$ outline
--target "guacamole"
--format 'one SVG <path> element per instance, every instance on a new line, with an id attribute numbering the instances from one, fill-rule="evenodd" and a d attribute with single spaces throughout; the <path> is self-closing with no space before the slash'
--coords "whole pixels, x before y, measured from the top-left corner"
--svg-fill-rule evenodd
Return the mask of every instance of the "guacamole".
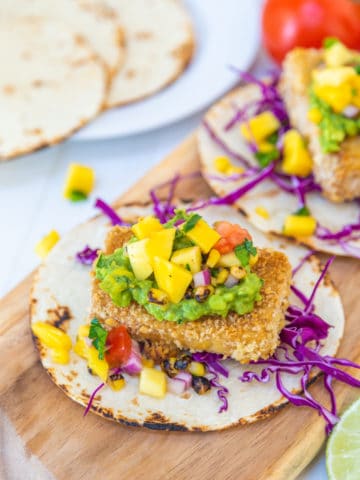
<path id="1" fill-rule="evenodd" d="M 319 124 L 320 134 L 320 142 L 322 150 L 326 153 L 337 152 L 340 150 L 341 143 L 349 136 L 354 136 L 360 133 L 360 119 L 354 119 L 348 118 L 341 114 L 334 112 L 331 107 L 318 97 L 315 94 L 311 88 L 310 95 L 310 102 L 311 108 L 317 108 L 321 113 L 322 118 Z"/>
<path id="2" fill-rule="evenodd" d="M 254 308 L 254 304 L 261 299 L 260 291 L 263 281 L 247 267 L 247 274 L 239 283 L 229 288 L 223 285 L 217 286 L 213 294 L 201 303 L 194 298 L 184 298 L 178 303 L 168 303 L 164 305 L 149 302 L 149 293 L 152 288 L 158 288 L 153 275 L 145 280 L 137 280 L 133 272 L 125 248 L 120 248 L 110 255 L 101 254 L 95 266 L 95 274 L 101 289 L 108 293 L 115 305 L 122 307 L 126 307 L 133 301 L 141 305 L 152 315 L 160 321 L 173 321 L 179 323 L 196 320 L 205 315 L 219 315 L 225 317 L 231 310 L 240 315 L 251 312 Z"/>

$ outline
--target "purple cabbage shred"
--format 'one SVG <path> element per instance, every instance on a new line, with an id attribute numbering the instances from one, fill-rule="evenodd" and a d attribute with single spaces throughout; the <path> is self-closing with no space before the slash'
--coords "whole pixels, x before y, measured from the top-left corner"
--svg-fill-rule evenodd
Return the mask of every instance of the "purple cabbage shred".
<path id="1" fill-rule="evenodd" d="M 95 207 L 102 211 L 103 214 L 108 217 L 112 224 L 112 225 L 129 226 L 129 224 L 123 221 L 118 215 L 114 209 L 103 200 L 99 198 L 97 198 L 95 203 Z"/>
<path id="2" fill-rule="evenodd" d="M 98 249 L 93 249 L 87 245 L 86 245 L 83 250 L 76 253 L 75 257 L 78 262 L 85 265 L 92 265 L 95 260 L 96 260 L 98 253 Z"/>

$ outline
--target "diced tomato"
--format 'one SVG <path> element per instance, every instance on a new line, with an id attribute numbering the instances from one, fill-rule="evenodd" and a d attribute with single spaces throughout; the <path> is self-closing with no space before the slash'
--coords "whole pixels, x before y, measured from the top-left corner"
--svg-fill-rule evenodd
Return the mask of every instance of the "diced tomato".
<path id="1" fill-rule="evenodd" d="M 132 345 L 131 339 L 129 335 L 125 326 L 121 325 L 121 326 L 113 328 L 108 334 L 106 342 L 106 345 L 108 348 L 105 354 L 105 358 L 111 368 L 118 367 L 127 361 L 130 356 Z"/>
<path id="2" fill-rule="evenodd" d="M 251 240 L 251 236 L 247 230 L 240 227 L 239 225 L 230 223 L 225 221 L 217 222 L 215 226 L 216 231 L 223 237 L 215 244 L 214 248 L 220 252 L 218 253 L 224 254 L 229 253 L 234 250 L 235 247 L 243 243 L 245 239 Z"/>

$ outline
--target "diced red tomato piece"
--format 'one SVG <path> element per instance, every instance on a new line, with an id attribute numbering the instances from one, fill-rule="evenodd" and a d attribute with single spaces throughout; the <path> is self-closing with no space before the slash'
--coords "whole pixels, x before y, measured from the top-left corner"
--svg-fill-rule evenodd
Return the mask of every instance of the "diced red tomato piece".
<path id="1" fill-rule="evenodd" d="M 125 326 L 121 325 L 110 330 L 107 337 L 106 341 L 106 345 L 108 348 L 105 354 L 105 358 L 107 362 L 111 368 L 119 367 L 128 360 L 129 356 L 130 357 L 132 345 L 131 338 L 129 335 Z"/>
<path id="2" fill-rule="evenodd" d="M 215 226 L 216 231 L 223 237 L 215 244 L 214 248 L 218 250 L 222 254 L 231 253 L 237 245 L 241 245 L 245 239 L 251 240 L 251 237 L 248 231 L 236 224 L 232 224 L 223 220 L 222 222 L 217 222 Z"/>

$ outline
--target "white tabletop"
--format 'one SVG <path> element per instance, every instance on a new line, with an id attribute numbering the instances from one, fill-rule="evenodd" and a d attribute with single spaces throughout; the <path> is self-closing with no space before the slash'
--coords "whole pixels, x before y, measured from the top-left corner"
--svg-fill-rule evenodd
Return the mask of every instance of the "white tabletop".
<path id="1" fill-rule="evenodd" d="M 60 234 L 64 234 L 75 225 L 94 214 L 93 201 L 98 196 L 110 202 L 124 192 L 161 160 L 190 134 L 199 123 L 202 112 L 174 125 L 141 135 L 120 139 L 84 143 L 69 141 L 61 145 L 0 165 L 0 208 L 2 223 L 0 239 L 0 263 L 2 273 L 0 277 L 0 297 L 10 291 L 22 278 L 36 267 L 38 260 L 34 252 L 34 246 L 41 237 L 52 229 L 56 229 Z M 62 191 L 67 165 L 72 162 L 82 163 L 94 168 L 97 180 L 95 190 L 89 201 L 74 204 L 62 199 Z M 327 478 L 323 453 L 298 480 L 323 480 Z M 262 53 L 254 68 L 255 72 L 263 72 L 270 66 Z M 18 439 L 12 443 L 14 449 L 21 449 L 21 441 Z M 0 415 L 0 433 L 12 430 L 3 428 Z"/>

